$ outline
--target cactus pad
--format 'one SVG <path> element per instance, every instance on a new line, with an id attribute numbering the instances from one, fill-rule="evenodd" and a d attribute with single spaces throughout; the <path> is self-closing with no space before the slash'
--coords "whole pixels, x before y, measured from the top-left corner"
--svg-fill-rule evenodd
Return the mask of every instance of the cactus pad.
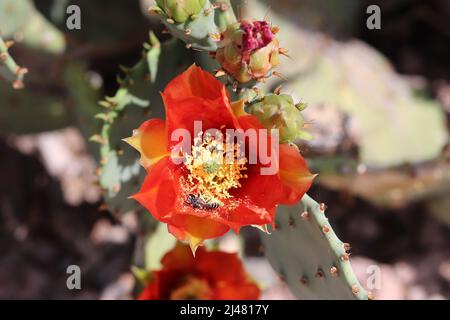
<path id="1" fill-rule="evenodd" d="M 202 10 L 195 15 L 182 22 L 177 22 L 166 14 L 160 7 L 153 8 L 153 11 L 158 14 L 166 27 L 173 36 L 185 42 L 187 47 L 199 50 L 209 51 L 214 52 L 217 48 L 217 40 L 213 36 L 220 34 L 227 26 L 227 24 L 237 21 L 228 0 L 222 0 L 218 1 L 206 1 Z"/>
<path id="2" fill-rule="evenodd" d="M 367 299 L 368 295 L 356 278 L 349 263 L 348 245 L 339 240 L 332 229 L 325 215 L 325 205 L 316 202 L 306 194 L 298 204 L 290 207 L 282 206 L 278 207 L 275 227 L 270 234 L 263 234 L 262 239 L 267 258 L 282 280 L 286 282 L 293 294 L 300 299 Z"/>
<path id="3" fill-rule="evenodd" d="M 23 79 L 24 75 L 28 72 L 26 68 L 23 68 L 17 65 L 17 64 L 8 52 L 9 44 L 3 41 L 3 40 L 0 36 L 0 76 L 1 76 L 12 82 L 13 88 L 18 89 L 23 88 Z"/>

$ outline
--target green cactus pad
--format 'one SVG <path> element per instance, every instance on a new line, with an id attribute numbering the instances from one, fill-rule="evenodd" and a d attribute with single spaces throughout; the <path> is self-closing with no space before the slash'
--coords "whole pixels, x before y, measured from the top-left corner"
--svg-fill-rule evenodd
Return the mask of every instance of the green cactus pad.
<path id="1" fill-rule="evenodd" d="M 11 38 L 14 36 L 20 37 L 20 42 L 29 47 L 54 54 L 61 54 L 65 49 L 66 44 L 63 33 L 51 24 L 35 7 L 33 1 L 27 0 L 0 0 L 0 35 L 6 38 Z"/>
<path id="2" fill-rule="evenodd" d="M 172 35 L 186 43 L 187 47 L 194 49 L 214 52 L 217 48 L 217 39 L 214 39 L 214 35 L 218 35 L 225 29 L 227 25 L 236 21 L 232 8 L 228 0 L 223 0 L 219 1 L 206 1 L 203 8 L 199 13 L 183 22 L 177 22 L 173 19 L 169 17 L 162 11 L 158 11 L 161 20 Z"/>
<path id="3" fill-rule="evenodd" d="M 15 61 L 11 56 L 8 51 L 8 46 L 0 36 L 0 75 L 7 80 L 12 82 L 12 86 L 16 89 L 21 89 L 23 86 L 23 78 L 28 69 L 19 67 Z"/>
<path id="4" fill-rule="evenodd" d="M 198 15 L 205 5 L 206 0 L 156 0 L 157 5 L 164 13 L 168 18 L 173 19 L 176 23 L 181 23 L 185 22 L 192 17 Z"/>
<path id="5" fill-rule="evenodd" d="M 34 7 L 32 1 L 26 0 L 0 0 L 0 35 L 6 38 L 8 38 L 12 36 L 14 32 L 25 26 L 28 22 L 33 12 Z"/>
<path id="6" fill-rule="evenodd" d="M 299 203 L 293 206 L 280 206 L 277 210 L 277 214 L 275 228 L 271 230 L 271 234 L 262 234 L 265 253 L 270 263 L 295 296 L 300 299 L 367 299 L 368 295 L 357 279 L 353 272 L 348 258 L 347 245 L 337 238 L 325 215 L 325 205 L 316 202 L 306 194 Z"/>

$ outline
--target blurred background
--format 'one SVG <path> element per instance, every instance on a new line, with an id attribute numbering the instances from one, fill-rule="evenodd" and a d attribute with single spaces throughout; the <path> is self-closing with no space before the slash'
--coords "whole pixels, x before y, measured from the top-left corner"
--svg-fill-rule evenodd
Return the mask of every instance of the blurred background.
<path id="1" fill-rule="evenodd" d="M 23 90 L 13 90 L 9 81 L 0 80 L 0 299 L 125 299 L 134 297 L 136 283 L 130 266 L 149 267 L 157 265 L 157 252 L 173 243 L 152 221 L 149 214 L 138 209 L 132 201 L 125 198 L 139 185 L 140 173 L 135 164 L 137 155 L 117 142 L 111 142 L 110 158 L 116 159 L 125 152 L 132 160 L 119 160 L 107 166 L 102 161 L 102 122 L 94 117 L 103 109 L 98 103 L 103 97 L 117 95 L 118 82 L 125 80 L 130 67 L 140 60 L 151 29 L 161 41 L 164 58 L 156 82 L 132 89 L 133 96 L 150 100 L 150 108 L 132 108 L 115 122 L 111 136 L 128 137 L 139 122 L 151 116 L 158 116 L 159 92 L 176 73 L 195 61 L 211 71 L 215 67 L 206 54 L 192 51 L 177 43 L 163 44 L 170 36 L 162 33 L 162 25 L 146 13 L 152 1 L 144 0 L 91 1 L 45 0 L 0 1 L 0 27 L 3 39 L 13 39 L 17 43 L 9 50 L 16 62 L 29 69 Z M 373 290 L 378 299 L 449 299 L 450 294 L 450 149 L 448 145 L 450 113 L 450 2 L 446 0 L 397 0 L 381 1 L 359 0 L 246 0 L 233 3 L 240 17 L 266 18 L 281 28 L 280 43 L 289 50 L 291 59 L 284 59 L 279 71 L 287 78 L 282 90 L 309 105 L 305 113 L 314 140 L 300 146 L 313 171 L 320 174 L 309 195 L 328 206 L 327 214 L 338 237 L 352 245 L 352 265 L 362 284 L 366 285 L 368 265 L 381 267 L 381 288 Z M 257 231 L 245 228 L 240 237 L 229 235 L 218 242 L 221 249 L 240 252 L 248 269 L 264 288 L 263 299 L 292 299 L 290 292 L 277 278 L 263 255 Z M 75 264 L 82 269 L 82 290 L 68 290 L 66 267 Z M 76 3 L 81 9 L 81 30 L 67 30 L 66 7 Z M 381 29 L 370 30 L 367 26 L 367 6 L 377 4 L 381 10 Z M 119 181 L 102 181 L 98 165 Z M 264 84 L 268 90 L 280 85 L 280 79 Z"/>

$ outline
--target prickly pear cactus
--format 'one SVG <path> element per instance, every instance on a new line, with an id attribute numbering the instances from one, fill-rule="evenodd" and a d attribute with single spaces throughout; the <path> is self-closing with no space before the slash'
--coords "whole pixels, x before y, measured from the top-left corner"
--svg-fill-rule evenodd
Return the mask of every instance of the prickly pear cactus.
<path id="1" fill-rule="evenodd" d="M 218 39 L 214 36 L 221 33 L 225 29 L 227 25 L 236 21 L 234 13 L 230 4 L 229 0 L 217 0 L 213 1 L 205 0 L 189 0 L 181 2 L 174 0 L 172 1 L 157 1 L 157 6 L 150 8 L 150 12 L 158 15 L 166 27 L 172 35 L 185 42 L 188 48 L 214 52 L 217 48 Z"/>
<path id="2" fill-rule="evenodd" d="M 349 245 L 344 243 L 337 238 L 325 215 L 325 205 L 316 202 L 306 194 L 298 204 L 290 207 L 282 206 L 278 207 L 275 227 L 270 234 L 261 234 L 265 253 L 270 263 L 297 298 L 302 299 L 368 299 L 368 294 L 355 277 L 349 261 Z"/>
<path id="3" fill-rule="evenodd" d="M 33 12 L 33 5 L 31 1 L 27 0 L 18 1 L 16 0 L 0 0 L 0 29 L 2 37 L 8 37 L 12 36 L 14 32 L 25 26 L 29 20 Z"/>
<path id="4" fill-rule="evenodd" d="M 64 35 L 45 18 L 35 7 L 33 1 L 29 0 L 23 0 L 19 1 L 11 0 L 0 0 L 0 35 L 7 39 L 14 38 L 20 39 L 20 42 L 29 47 L 53 54 L 59 54 L 64 51 L 66 45 Z"/>
<path id="5" fill-rule="evenodd" d="M 23 77 L 28 71 L 27 69 L 22 67 L 18 66 L 14 59 L 11 56 L 8 51 L 9 48 L 12 44 L 12 42 L 4 42 L 0 36 L 0 75 L 12 82 L 13 89 L 20 89 L 24 87 L 23 81 Z"/>

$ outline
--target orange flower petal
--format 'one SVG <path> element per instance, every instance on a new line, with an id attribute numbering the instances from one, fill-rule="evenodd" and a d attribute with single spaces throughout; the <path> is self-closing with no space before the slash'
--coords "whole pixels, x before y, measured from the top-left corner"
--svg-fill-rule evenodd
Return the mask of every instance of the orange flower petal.
<path id="1" fill-rule="evenodd" d="M 195 267 L 197 274 L 202 274 L 211 282 L 218 282 L 222 281 L 233 282 L 245 282 L 247 279 L 247 275 L 239 258 L 236 253 L 229 253 L 217 251 L 212 251 L 200 250 L 195 257 Z"/>
<path id="2" fill-rule="evenodd" d="M 164 255 L 165 256 L 161 259 L 161 263 L 164 269 L 179 269 L 183 270 L 187 272 L 192 272 L 195 265 L 195 262 L 191 252 L 187 246 L 179 242 L 178 241 L 173 249 Z M 199 249 L 199 251 L 203 251 L 203 249 Z"/>
<path id="3" fill-rule="evenodd" d="M 201 121 L 202 129 L 204 131 L 211 128 L 219 129 L 225 126 L 229 128 L 233 128 L 238 125 L 230 105 L 230 99 L 225 86 L 212 75 L 198 67 L 193 65 L 186 71 L 171 81 L 162 94 L 166 110 L 167 124 L 169 135 L 176 129 L 187 129 L 194 139 L 194 121 Z M 170 147 L 178 143 L 178 141 L 170 142 Z"/>
<path id="4" fill-rule="evenodd" d="M 139 192 L 130 197 L 140 202 L 139 203 L 152 213 L 153 216 L 160 221 L 168 215 L 170 215 L 177 200 L 177 196 L 178 190 L 176 182 L 178 181 L 178 176 L 173 163 L 169 157 L 163 158 L 151 167 L 147 175 Z"/>
<path id="5" fill-rule="evenodd" d="M 143 167 L 147 168 L 155 163 L 168 154 L 167 141 L 167 134 L 164 121 L 159 119 L 152 119 L 143 123 L 138 129 L 134 131 L 131 137 L 124 139 L 124 141 L 140 152 L 141 156 L 140 162 Z"/>
<path id="6" fill-rule="evenodd" d="M 172 216 L 168 222 L 170 232 L 181 241 L 188 241 L 194 254 L 198 246 L 206 239 L 220 237 L 229 231 L 229 226 L 211 219 L 188 214 L 177 214 Z"/>
<path id="7" fill-rule="evenodd" d="M 316 175 L 309 172 L 306 161 L 301 155 L 297 147 L 293 145 L 283 144 L 280 147 L 280 166 L 279 175 L 284 187 L 285 194 L 289 194 L 286 200 L 281 202 L 284 204 L 293 204 L 300 200 L 307 191 L 309 190 Z"/>
<path id="8" fill-rule="evenodd" d="M 140 300 L 164 300 L 173 298 L 178 295 L 180 299 L 183 298 L 183 293 L 195 292 L 199 294 L 198 298 L 222 300 L 227 299 L 258 299 L 260 294 L 259 288 L 248 276 L 237 254 L 217 251 L 207 251 L 204 247 L 200 247 L 195 258 L 192 255 L 188 247 L 180 243 L 176 243 L 178 244 L 161 259 L 162 269 L 153 273 L 153 278 L 139 296 Z M 195 283 L 203 283 L 205 287 L 189 287 Z"/>
<path id="9" fill-rule="evenodd" d="M 258 286 L 249 279 L 245 270 L 237 254 L 214 251 L 208 252 L 204 250 L 197 253 L 195 260 L 196 275 L 201 275 L 207 279 L 213 285 L 214 291 L 213 299 L 219 300 L 254 299 L 258 299 L 260 292 Z"/>
<path id="10" fill-rule="evenodd" d="M 214 100 L 226 98 L 229 100 L 227 92 L 223 84 L 208 72 L 193 64 L 185 71 L 171 81 L 166 87 L 163 95 L 174 100 L 179 100 L 191 97 L 198 97 L 207 100 Z"/>

